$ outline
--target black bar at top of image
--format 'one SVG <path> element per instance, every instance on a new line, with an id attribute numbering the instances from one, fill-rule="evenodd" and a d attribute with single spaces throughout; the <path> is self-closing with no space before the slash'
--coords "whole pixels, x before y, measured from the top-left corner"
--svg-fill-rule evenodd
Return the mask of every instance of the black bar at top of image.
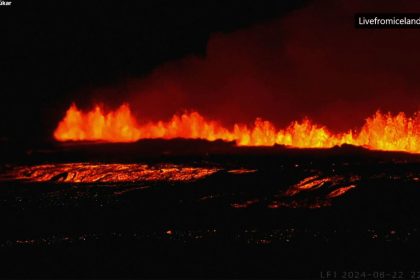
<path id="1" fill-rule="evenodd" d="M 420 29 L 420 13 L 357 13 L 354 15 L 355 27 L 361 29 Z"/>

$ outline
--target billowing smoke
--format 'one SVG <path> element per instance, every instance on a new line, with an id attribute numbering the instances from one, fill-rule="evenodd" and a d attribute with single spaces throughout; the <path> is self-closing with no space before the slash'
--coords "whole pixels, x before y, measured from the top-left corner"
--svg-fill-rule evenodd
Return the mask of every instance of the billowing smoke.
<path id="1" fill-rule="evenodd" d="M 230 33 L 212 34 L 204 57 L 191 56 L 180 60 L 170 62 L 157 68 L 146 78 L 132 79 L 117 88 L 123 93 L 121 99 L 128 102 L 139 120 L 169 119 L 173 114 L 188 109 L 196 110 L 208 118 L 222 121 L 226 126 L 236 122 L 252 123 L 257 116 L 266 119 L 281 127 L 307 116 L 317 123 L 323 124 L 336 131 L 342 131 L 361 126 L 366 118 L 378 110 L 396 112 L 403 111 L 410 114 L 419 109 L 420 71 L 420 39 L 418 30 L 366 30 L 354 29 L 354 12 L 407 12 L 420 11 L 420 3 L 411 1 L 316 1 L 284 17 Z"/>

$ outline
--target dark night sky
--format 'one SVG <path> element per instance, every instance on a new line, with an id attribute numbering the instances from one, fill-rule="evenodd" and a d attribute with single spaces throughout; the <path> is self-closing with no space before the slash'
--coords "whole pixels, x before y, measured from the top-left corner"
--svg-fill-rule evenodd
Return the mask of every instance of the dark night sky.
<path id="1" fill-rule="evenodd" d="M 117 106 L 122 102 L 129 102 L 138 117 L 145 119 L 165 118 L 183 109 L 197 109 L 205 115 L 229 124 L 235 121 L 248 122 L 259 116 L 272 120 L 280 127 L 293 120 L 307 116 L 336 130 L 352 128 L 363 123 L 363 119 L 378 109 L 411 113 L 419 109 L 420 69 L 420 30 L 356 30 L 353 26 L 353 13 L 358 12 L 420 12 L 420 5 L 412 1 L 391 1 L 173 1 L 155 1 L 34 1 L 24 4 L 14 0 L 12 7 L 0 7 L 1 50 L 0 55 L 1 128 L 0 135 L 2 141 L 43 141 L 48 140 L 56 124 L 72 101 L 88 109 L 95 102 L 103 102 L 109 106 Z"/>
<path id="2" fill-rule="evenodd" d="M 303 1 L 291 1 L 293 4 L 282 1 L 179 1 L 165 0 L 143 1 L 42 1 L 13 2 L 11 7 L 1 7 L 0 14 L 1 49 L 0 53 L 1 85 L 1 120 L 0 138 L 4 141 L 24 141 L 44 140 L 51 136 L 51 132 L 72 100 L 86 106 L 91 105 L 89 96 L 91 91 L 99 87 L 108 87 L 132 77 L 142 77 L 164 62 L 192 54 L 201 56 L 205 54 L 208 37 L 213 32 L 228 32 L 267 19 L 279 16 L 294 8 L 301 6 Z M 103 96 L 103 100 L 115 99 L 116 104 L 120 101 L 111 92 L 111 96 Z"/>

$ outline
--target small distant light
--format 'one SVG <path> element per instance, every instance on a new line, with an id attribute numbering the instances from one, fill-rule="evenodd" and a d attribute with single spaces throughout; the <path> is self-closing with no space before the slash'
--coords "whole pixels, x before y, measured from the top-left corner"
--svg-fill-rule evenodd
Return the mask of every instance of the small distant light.
<path id="1" fill-rule="evenodd" d="M 173 231 L 171 230 L 167 230 L 166 233 L 168 235 L 172 235 L 173 233 Z"/>

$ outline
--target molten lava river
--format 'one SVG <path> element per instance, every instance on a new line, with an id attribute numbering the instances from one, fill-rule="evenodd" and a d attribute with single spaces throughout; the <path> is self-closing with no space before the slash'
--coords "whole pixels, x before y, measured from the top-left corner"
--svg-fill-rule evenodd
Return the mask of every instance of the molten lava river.
<path id="1" fill-rule="evenodd" d="M 133 142 L 140 139 L 155 138 L 169 139 L 174 138 L 205 139 L 210 141 L 217 140 L 234 141 L 240 146 L 271 146 L 277 144 L 300 148 L 327 148 L 344 144 L 349 144 L 375 150 L 402 151 L 414 153 L 420 153 L 420 113 L 416 113 L 411 117 L 402 112 L 396 115 L 390 113 L 384 114 L 378 111 L 372 116 L 367 118 L 362 128 L 356 131 L 351 130 L 338 134 L 331 133 L 326 127 L 318 125 L 308 119 L 293 122 L 284 129 L 278 129 L 271 122 L 257 118 L 252 126 L 241 124 L 236 124 L 231 128 L 226 128 L 216 121 L 208 120 L 195 111 L 173 116 L 169 121 L 163 121 L 140 123 L 133 116 L 128 105 L 124 104 L 114 111 L 106 112 L 99 106 L 88 112 L 81 111 L 73 104 L 67 111 L 65 116 L 60 122 L 54 133 L 54 138 L 59 141 L 86 141 Z"/>

